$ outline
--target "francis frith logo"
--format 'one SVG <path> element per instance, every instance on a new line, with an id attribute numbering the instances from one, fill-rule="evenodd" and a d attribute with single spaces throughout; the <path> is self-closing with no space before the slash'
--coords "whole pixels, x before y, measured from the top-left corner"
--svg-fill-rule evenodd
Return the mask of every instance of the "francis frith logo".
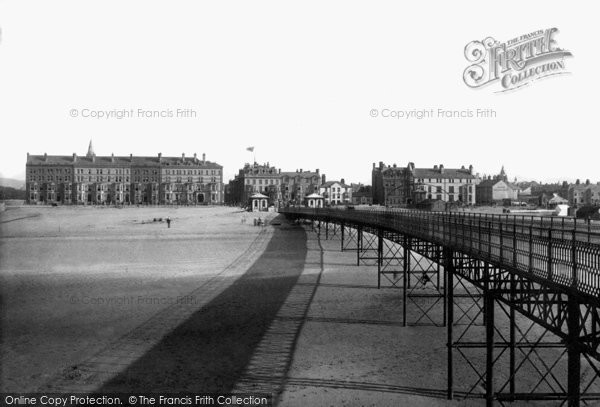
<path id="1" fill-rule="evenodd" d="M 567 73 L 564 58 L 572 56 L 571 52 L 558 47 L 555 37 L 558 32 L 558 28 L 549 28 L 544 30 L 538 30 L 528 34 L 524 34 L 502 43 L 490 37 L 480 41 L 472 41 L 465 46 L 464 53 L 466 58 L 471 64 L 464 71 L 463 78 L 466 85 L 472 88 L 478 88 L 499 82 L 500 88 L 497 92 L 503 92 L 521 88 L 538 79 Z"/>

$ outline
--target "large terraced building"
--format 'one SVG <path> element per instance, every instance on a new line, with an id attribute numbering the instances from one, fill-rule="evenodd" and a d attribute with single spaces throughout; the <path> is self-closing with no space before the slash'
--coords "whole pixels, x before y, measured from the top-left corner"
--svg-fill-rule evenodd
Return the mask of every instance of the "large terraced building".
<path id="1" fill-rule="evenodd" d="M 71 156 L 41 155 L 27 155 L 26 172 L 27 203 L 90 205 L 126 205 L 130 204 L 145 205 L 186 205 L 223 204 L 223 167 L 217 163 L 206 161 L 204 153 L 201 160 L 195 154 L 191 157 L 163 157 L 161 153 L 156 156 L 96 156 L 90 142 L 87 154 L 81 157 L 76 154 Z"/>

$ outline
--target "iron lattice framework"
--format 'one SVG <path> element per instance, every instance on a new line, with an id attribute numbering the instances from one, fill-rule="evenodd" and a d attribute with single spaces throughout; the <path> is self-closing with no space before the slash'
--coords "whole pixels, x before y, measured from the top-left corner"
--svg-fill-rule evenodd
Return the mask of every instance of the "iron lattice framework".
<path id="1" fill-rule="evenodd" d="M 457 361 L 465 362 L 472 381 L 461 377 L 461 383 L 471 383 L 460 393 L 467 397 L 484 397 L 488 406 L 497 402 L 501 405 L 517 400 L 557 401 L 561 405 L 577 406 L 600 403 L 600 394 L 594 392 L 600 384 L 600 314 L 599 309 L 600 281 L 600 225 L 571 218 L 565 218 L 394 210 L 370 210 L 287 208 L 280 211 L 289 217 L 317 222 L 319 233 L 325 224 L 326 238 L 340 238 L 341 251 L 356 251 L 356 264 L 377 266 L 378 288 L 383 281 L 403 290 L 403 321 L 412 325 L 429 324 L 446 327 L 448 354 L 448 399 L 455 397 L 454 374 Z M 407 307 L 414 306 L 420 315 L 415 321 L 407 321 Z M 442 307 L 443 321 L 436 321 L 432 309 Z M 527 388 L 521 379 L 525 375 L 536 380 Z"/>

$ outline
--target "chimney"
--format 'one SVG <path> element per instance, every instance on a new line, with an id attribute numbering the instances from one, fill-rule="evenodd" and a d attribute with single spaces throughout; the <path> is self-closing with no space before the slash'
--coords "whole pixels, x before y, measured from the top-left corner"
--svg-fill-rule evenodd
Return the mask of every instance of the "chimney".
<path id="1" fill-rule="evenodd" d="M 396 163 L 394 163 L 393 166 L 393 168 L 396 168 Z"/>
<path id="2" fill-rule="evenodd" d="M 206 155 L 204 152 L 202 155 L 202 161 L 204 165 L 206 161 Z"/>
<path id="3" fill-rule="evenodd" d="M 161 163 L 162 159 L 162 153 L 159 152 L 158 155 L 158 162 Z"/>
<path id="4" fill-rule="evenodd" d="M 48 161 L 47 157 L 47 153 L 44 153 L 44 162 L 47 162 Z"/>
<path id="5" fill-rule="evenodd" d="M 324 173 L 322 176 L 322 184 L 325 184 L 326 182 L 326 176 Z"/>
<path id="6" fill-rule="evenodd" d="M 586 185 L 590 185 L 590 180 L 588 179 L 586 179 Z"/>
<path id="7" fill-rule="evenodd" d="M 185 155 L 186 154 L 182 153 L 182 161 L 185 161 Z"/>
<path id="8" fill-rule="evenodd" d="M 302 167 L 299 171 L 301 174 L 303 171 Z"/>
<path id="9" fill-rule="evenodd" d="M 75 153 L 73 153 L 73 161 L 74 163 L 77 162 L 77 154 Z"/>
<path id="10" fill-rule="evenodd" d="M 436 165 L 434 165 L 433 169 L 436 170 L 438 170 L 438 166 Z"/>
<path id="11" fill-rule="evenodd" d="M 319 175 L 319 170 L 317 167 L 316 172 L 316 174 Z"/>
<path id="12" fill-rule="evenodd" d="M 472 176 L 473 172 L 473 166 L 471 165 L 469 165 L 469 174 L 471 174 Z"/>
<path id="13" fill-rule="evenodd" d="M 195 162 L 199 161 L 197 159 L 197 155 L 195 152 L 193 155 L 193 161 Z"/>
<path id="14" fill-rule="evenodd" d="M 376 163 L 373 163 L 373 170 L 377 169 L 376 168 Z"/>
<path id="15" fill-rule="evenodd" d="M 380 161 L 379 164 L 379 168 L 381 171 L 384 167 L 384 165 L 383 161 Z"/>
<path id="16" fill-rule="evenodd" d="M 443 164 L 440 164 L 439 169 L 440 169 L 440 173 L 443 174 L 444 172 L 444 168 Z"/>
<path id="17" fill-rule="evenodd" d="M 130 155 L 130 162 L 132 162 L 132 158 L 133 156 L 131 153 Z"/>
<path id="18" fill-rule="evenodd" d="M 111 153 L 111 162 L 114 163 L 115 162 L 114 153 Z"/>
<path id="19" fill-rule="evenodd" d="M 278 174 L 281 174 L 281 169 L 278 169 Z"/>
<path id="20" fill-rule="evenodd" d="M 343 177 L 341 180 L 341 184 L 345 184 L 345 180 Z"/>

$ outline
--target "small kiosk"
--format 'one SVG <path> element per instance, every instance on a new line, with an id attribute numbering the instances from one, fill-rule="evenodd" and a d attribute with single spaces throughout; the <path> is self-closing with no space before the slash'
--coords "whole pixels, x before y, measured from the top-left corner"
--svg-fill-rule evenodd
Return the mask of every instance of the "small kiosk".
<path id="1" fill-rule="evenodd" d="M 268 197 L 258 192 L 249 197 L 249 211 L 254 212 L 263 211 L 267 211 L 268 209 Z"/>
<path id="2" fill-rule="evenodd" d="M 310 208 L 323 208 L 324 206 L 324 197 L 318 194 L 314 193 L 309 195 L 305 198 L 305 206 L 309 207 Z"/>

